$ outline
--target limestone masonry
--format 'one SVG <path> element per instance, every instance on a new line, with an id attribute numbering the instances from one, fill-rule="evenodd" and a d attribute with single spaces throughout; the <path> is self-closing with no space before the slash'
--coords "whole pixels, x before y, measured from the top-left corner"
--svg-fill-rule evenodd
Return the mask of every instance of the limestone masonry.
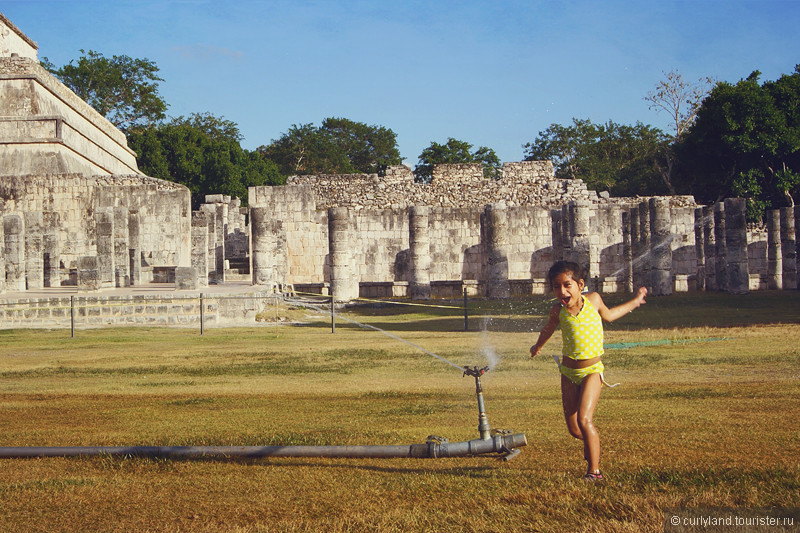
<path id="1" fill-rule="evenodd" d="M 588 190 L 581 180 L 556 180 L 550 161 L 505 162 L 500 180 L 484 179 L 480 164 L 435 166 L 430 184 L 416 183 L 409 167 L 389 167 L 384 174 L 293 176 L 285 186 L 249 188 L 247 208 L 236 198 L 210 194 L 199 210 L 192 212 L 188 188 L 142 175 L 123 134 L 38 64 L 36 44 L 0 14 L 0 292 L 14 293 L 70 286 L 85 296 L 98 289 L 166 283 L 178 290 L 196 290 L 233 281 L 252 283 L 259 294 L 290 290 L 334 295 L 337 300 L 371 297 L 437 298 L 468 294 L 499 298 L 548 292 L 545 275 L 554 260 L 575 259 L 589 267 L 589 286 L 605 291 L 630 291 L 645 284 L 654 295 L 691 290 L 721 290 L 739 293 L 754 289 L 797 289 L 797 211 L 789 207 L 768 213 L 766 229 L 746 227 L 744 200 L 730 198 L 711 206 L 698 206 L 692 197 L 614 198 Z M 0 323 L 25 324 L 26 312 L 0 315 Z M 131 299 L 137 323 L 152 315 Z"/>

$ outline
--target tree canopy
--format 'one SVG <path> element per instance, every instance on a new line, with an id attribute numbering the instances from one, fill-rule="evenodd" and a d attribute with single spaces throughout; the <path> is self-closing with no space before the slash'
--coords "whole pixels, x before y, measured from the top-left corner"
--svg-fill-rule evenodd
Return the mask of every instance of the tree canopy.
<path id="1" fill-rule="evenodd" d="M 526 160 L 553 160 L 557 179 L 582 179 L 590 189 L 607 190 L 616 195 L 666 194 L 668 190 L 659 171 L 659 165 L 664 164 L 662 149 L 670 140 L 661 130 L 638 122 L 634 126 L 617 124 L 612 121 L 602 124 L 594 124 L 588 119 L 573 119 L 572 125 L 553 124 L 533 141 L 524 145 Z"/>
<path id="2" fill-rule="evenodd" d="M 501 162 L 493 149 L 482 146 L 474 150 L 470 143 L 449 137 L 447 142 L 443 144 L 433 142 L 423 150 L 418 159 L 418 163 L 414 168 L 415 180 L 419 182 L 431 182 L 434 166 L 440 164 L 456 164 L 479 163 L 483 166 L 484 177 L 494 179 L 500 178 Z"/>
<path id="3" fill-rule="evenodd" d="M 748 215 L 751 220 L 760 218 L 766 208 L 794 205 L 794 198 L 800 191 L 800 64 L 793 73 L 763 84 L 759 82 L 760 72 L 755 71 L 749 77 L 733 84 L 724 81 L 717 84 L 698 110 L 697 119 L 677 148 L 683 171 L 682 188 L 692 192 L 700 201 L 711 202 L 730 196 L 748 197 Z"/>
<path id="4" fill-rule="evenodd" d="M 194 208 L 201 204 L 207 194 L 224 194 L 239 197 L 246 203 L 248 186 L 283 184 L 285 180 L 274 163 L 263 158 L 259 153 L 242 149 L 239 143 L 241 136 L 236 123 L 205 113 L 176 118 L 155 127 L 131 129 L 128 133 L 128 144 L 138 155 L 138 164 L 141 171 L 148 175 L 182 184 L 190 189 Z"/>
<path id="5" fill-rule="evenodd" d="M 155 124 L 164 119 L 167 105 L 158 92 L 158 82 L 164 81 L 157 74 L 159 69 L 155 63 L 147 59 L 132 58 L 126 55 L 107 58 L 101 53 L 91 50 L 87 52 L 80 50 L 82 55 L 79 59 L 57 68 L 45 57 L 41 62 L 44 67 L 80 97 L 117 127 L 124 130 L 134 127 Z"/>
<path id="6" fill-rule="evenodd" d="M 331 118 L 324 119 L 320 127 L 316 127 L 312 124 L 292 125 L 288 131 L 268 145 L 259 147 L 258 152 L 278 165 L 281 172 L 285 175 L 370 173 L 382 173 L 387 166 L 400 164 L 402 160 L 397 146 L 396 135 L 391 129 L 376 125 L 369 125 L 344 118 Z"/>

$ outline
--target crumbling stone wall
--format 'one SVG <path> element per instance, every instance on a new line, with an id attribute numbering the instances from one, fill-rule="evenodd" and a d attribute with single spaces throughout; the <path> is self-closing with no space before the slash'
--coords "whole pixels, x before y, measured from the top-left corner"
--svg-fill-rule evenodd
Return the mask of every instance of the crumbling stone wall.
<path id="1" fill-rule="evenodd" d="M 430 184 L 415 183 L 411 169 L 402 165 L 389 167 L 384 176 L 372 174 L 293 176 L 288 179 L 287 184 L 308 186 L 313 191 L 319 210 L 331 207 L 347 207 L 353 209 L 373 209 L 406 208 L 412 205 L 425 205 L 441 207 L 453 207 L 480 206 L 501 201 L 510 207 L 527 205 L 558 206 L 572 200 L 584 199 L 594 202 L 598 201 L 597 193 L 588 190 L 582 180 L 558 180 L 554 178 L 552 161 L 527 161 L 523 162 L 505 163 L 502 168 L 502 176 L 499 180 L 484 179 L 481 164 L 456 164 L 435 166 Z"/>

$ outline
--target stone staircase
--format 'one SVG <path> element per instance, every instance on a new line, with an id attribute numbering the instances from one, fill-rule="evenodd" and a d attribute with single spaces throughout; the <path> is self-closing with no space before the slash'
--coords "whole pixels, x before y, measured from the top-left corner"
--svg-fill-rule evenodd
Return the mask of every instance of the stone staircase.
<path id="1" fill-rule="evenodd" d="M 249 261 L 249 257 L 240 258 L 226 259 L 225 280 L 226 282 L 231 281 L 250 281 L 251 277 Z"/>

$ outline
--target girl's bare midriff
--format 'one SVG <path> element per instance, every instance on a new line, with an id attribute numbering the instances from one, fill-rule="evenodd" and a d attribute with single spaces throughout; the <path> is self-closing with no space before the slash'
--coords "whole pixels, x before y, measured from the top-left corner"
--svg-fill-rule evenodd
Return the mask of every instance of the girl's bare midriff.
<path id="1" fill-rule="evenodd" d="M 601 357 L 597 357 L 589 359 L 580 360 L 576 360 L 563 355 L 562 360 L 562 365 L 568 368 L 575 369 L 580 369 L 589 367 L 595 364 L 601 360 Z"/>

